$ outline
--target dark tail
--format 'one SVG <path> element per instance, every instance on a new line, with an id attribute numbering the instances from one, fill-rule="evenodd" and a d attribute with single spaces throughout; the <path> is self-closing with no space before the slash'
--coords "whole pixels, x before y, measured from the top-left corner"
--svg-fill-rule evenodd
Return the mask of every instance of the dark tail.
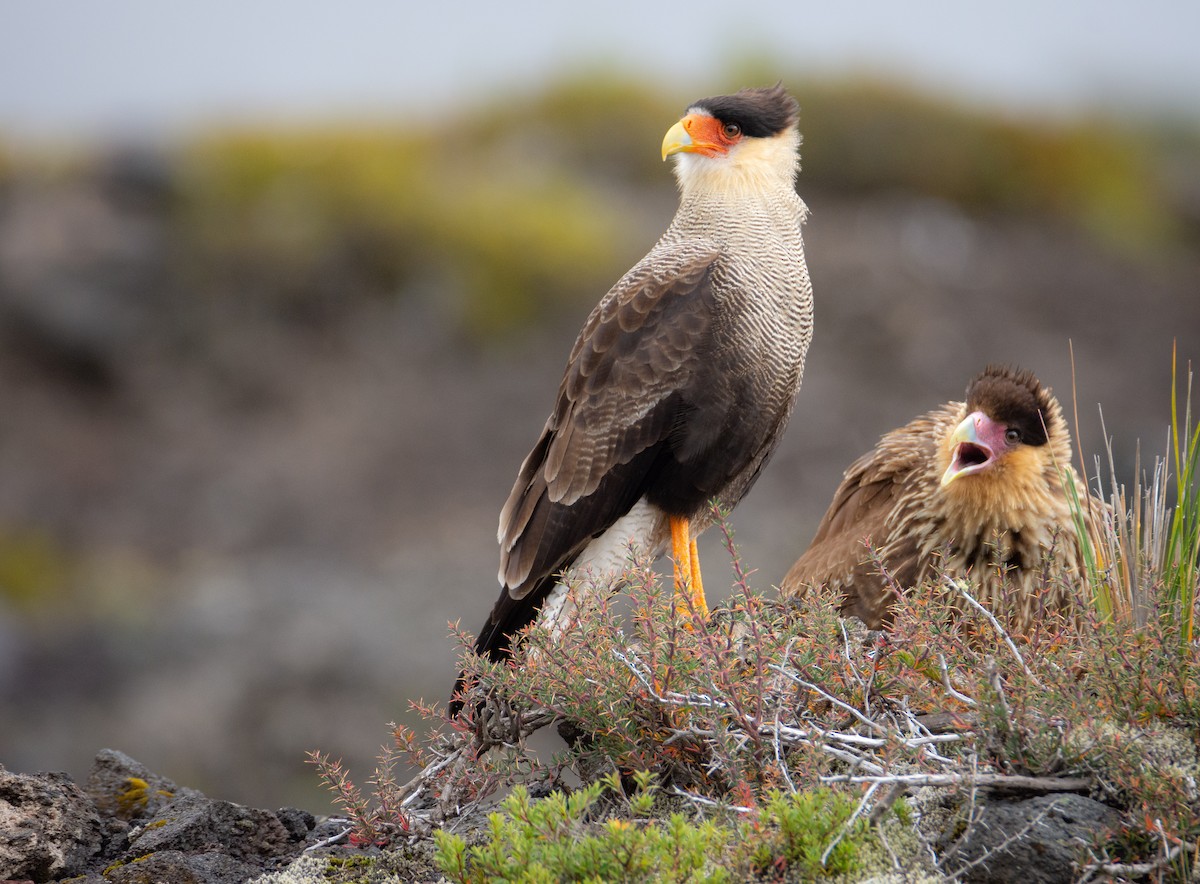
<path id="1" fill-rule="evenodd" d="M 558 580 L 556 574 L 541 579 L 522 599 L 513 599 L 507 589 L 503 589 L 497 602 L 479 632 L 474 648 L 475 653 L 495 661 L 501 661 L 511 656 L 511 638 L 534 621 L 545 598 Z M 457 716 L 463 707 L 462 695 L 466 686 L 464 679 L 465 674 L 460 672 L 454 684 L 448 711 L 452 717 Z"/>

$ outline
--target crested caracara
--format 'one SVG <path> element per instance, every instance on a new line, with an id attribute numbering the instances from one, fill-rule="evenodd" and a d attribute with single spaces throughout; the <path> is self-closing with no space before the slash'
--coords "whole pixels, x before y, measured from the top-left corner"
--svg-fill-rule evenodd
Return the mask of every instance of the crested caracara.
<path id="1" fill-rule="evenodd" d="M 780 585 L 782 594 L 796 596 L 810 586 L 825 585 L 842 594 L 840 613 L 857 617 L 873 630 L 888 625 L 895 587 L 907 591 L 940 572 L 970 580 L 976 599 L 1021 632 L 1041 610 L 1064 610 L 1070 599 L 1064 583 L 1083 574 L 1083 558 L 1065 482 L 1073 482 L 1093 548 L 1098 550 L 1108 506 L 1089 494 L 1072 467 L 1070 434 L 1057 399 L 1031 372 L 990 366 L 967 387 L 966 402 L 951 402 L 885 435 L 876 447 L 849 466 L 808 550 L 794 564 Z M 880 573 L 880 563 L 891 578 L 890 584 Z"/>
<path id="2" fill-rule="evenodd" d="M 475 651 L 499 659 L 508 653 L 511 636 L 539 616 L 561 630 L 572 618 L 561 578 L 565 570 L 613 578 L 626 568 L 631 546 L 656 557 L 671 547 L 677 593 L 689 593 L 697 610 L 706 611 L 694 537 L 707 526 L 710 499 L 730 508 L 746 494 L 780 440 L 799 388 L 812 327 L 812 297 L 800 230 L 807 210 L 795 190 L 799 143 L 797 103 L 779 85 L 696 101 L 667 133 L 662 144 L 663 159 L 673 155 L 681 202 L 672 223 L 652 250 L 619 280 L 592 311 L 575 342 L 549 418 L 520 471 L 499 519 L 501 594 L 478 636 Z"/>

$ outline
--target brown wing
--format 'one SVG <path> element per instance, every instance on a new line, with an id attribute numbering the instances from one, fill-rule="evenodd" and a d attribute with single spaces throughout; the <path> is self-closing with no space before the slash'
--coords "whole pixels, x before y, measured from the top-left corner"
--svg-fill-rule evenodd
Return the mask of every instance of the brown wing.
<path id="1" fill-rule="evenodd" d="M 712 314 L 711 273 L 718 250 L 704 243 L 690 243 L 656 249 L 620 280 L 591 314 L 572 350 L 554 408 L 536 445 L 523 463 L 500 517 L 498 536 L 501 547 L 500 580 L 504 589 L 476 644 L 479 652 L 500 650 L 506 636 L 531 620 L 556 574 L 569 565 L 591 539 L 603 533 L 644 495 L 646 479 L 687 416 L 686 391 L 694 383 L 709 343 Z"/>
<path id="2" fill-rule="evenodd" d="M 856 616 L 872 628 L 880 628 L 895 597 L 890 583 L 883 578 L 869 549 L 874 549 L 894 584 L 905 588 L 917 582 L 925 565 L 919 537 L 912 530 L 908 515 L 930 489 L 928 479 L 936 443 L 962 404 L 952 403 L 885 435 L 878 446 L 855 461 L 847 470 L 808 550 L 796 561 L 779 586 L 784 595 L 800 596 L 811 586 L 827 586 L 844 594 L 840 612 Z"/>

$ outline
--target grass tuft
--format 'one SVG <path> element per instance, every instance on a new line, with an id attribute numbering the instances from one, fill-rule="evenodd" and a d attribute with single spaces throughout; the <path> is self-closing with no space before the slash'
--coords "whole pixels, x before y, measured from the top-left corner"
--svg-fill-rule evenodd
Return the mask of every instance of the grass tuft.
<path id="1" fill-rule="evenodd" d="M 1195 640 L 1195 609 L 1200 588 L 1200 427 L 1193 419 L 1191 408 L 1193 374 L 1189 363 L 1180 404 L 1177 356 L 1173 351 L 1169 430 L 1165 454 L 1155 459 L 1148 477 L 1142 473 L 1140 446 L 1130 490 L 1117 478 L 1111 442 L 1105 432 L 1110 498 L 1115 522 L 1106 540 L 1106 549 L 1094 552 L 1088 563 L 1091 585 L 1096 587 L 1096 609 L 1102 616 L 1119 618 L 1143 626 L 1152 615 L 1167 620 L 1166 627 L 1178 633 L 1179 651 L 1185 655 Z M 1073 509 L 1081 539 L 1089 550 L 1080 504 L 1076 499 Z"/>

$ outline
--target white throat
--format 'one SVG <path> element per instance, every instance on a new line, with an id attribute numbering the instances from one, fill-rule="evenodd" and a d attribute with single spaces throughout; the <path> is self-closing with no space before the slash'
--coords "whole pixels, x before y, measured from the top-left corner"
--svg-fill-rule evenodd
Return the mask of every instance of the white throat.
<path id="1" fill-rule="evenodd" d="M 800 133 L 793 128 L 774 137 L 748 139 L 737 145 L 726 156 L 712 157 L 694 153 L 676 153 L 675 172 L 683 200 L 698 193 L 718 193 L 735 196 L 773 191 L 783 188 L 794 189 L 799 162 Z"/>

